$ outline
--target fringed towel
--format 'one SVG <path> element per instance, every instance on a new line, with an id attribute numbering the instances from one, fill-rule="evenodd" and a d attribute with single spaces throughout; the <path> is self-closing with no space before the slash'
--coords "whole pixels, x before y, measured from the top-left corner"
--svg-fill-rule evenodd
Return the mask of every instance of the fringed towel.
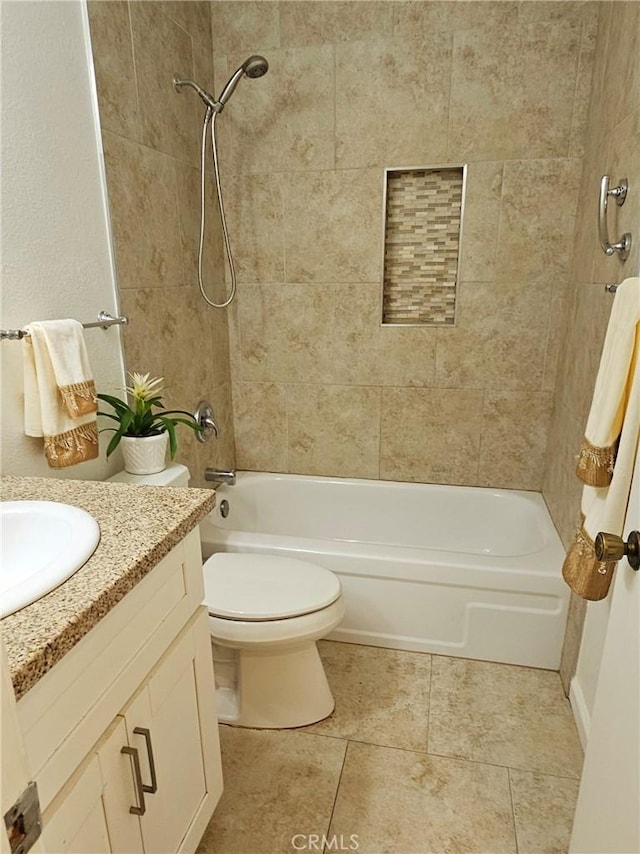
<path id="1" fill-rule="evenodd" d="M 25 413 L 25 434 L 31 436 L 44 437 L 45 455 L 50 467 L 59 468 L 98 458 L 98 437 L 96 415 L 98 407 L 95 387 L 85 345 L 82 326 L 78 321 L 68 319 L 30 323 L 26 328 L 30 334 L 23 339 L 23 358 Z"/>
<path id="2" fill-rule="evenodd" d="M 584 439 L 579 453 L 576 473 L 584 483 L 582 498 L 582 522 L 563 565 L 563 575 L 566 582 L 577 595 L 587 600 L 599 600 L 607 596 L 616 562 L 599 562 L 595 556 L 594 541 L 598 531 L 622 534 L 640 431 L 640 278 L 632 278 L 624 281 L 617 289 L 607 330 Z"/>

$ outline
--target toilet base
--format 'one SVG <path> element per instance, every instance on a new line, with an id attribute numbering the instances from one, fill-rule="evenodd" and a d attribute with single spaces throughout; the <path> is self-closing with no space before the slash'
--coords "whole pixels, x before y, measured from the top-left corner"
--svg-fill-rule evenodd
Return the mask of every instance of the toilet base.
<path id="1" fill-rule="evenodd" d="M 276 729 L 300 727 L 314 723 L 328 716 L 334 710 L 334 702 L 315 641 L 307 641 L 291 647 L 278 648 L 263 652 L 246 649 L 236 650 L 237 685 L 233 688 L 226 679 L 222 685 L 216 678 L 216 690 L 219 722 L 239 727 Z M 213 643 L 215 650 L 219 641 Z"/>

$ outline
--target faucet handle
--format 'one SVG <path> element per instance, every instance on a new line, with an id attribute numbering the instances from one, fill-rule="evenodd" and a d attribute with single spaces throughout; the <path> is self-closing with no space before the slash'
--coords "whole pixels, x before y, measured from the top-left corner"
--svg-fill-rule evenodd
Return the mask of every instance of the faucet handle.
<path id="1" fill-rule="evenodd" d="M 203 443 L 209 440 L 213 434 L 217 439 L 219 435 L 219 430 L 214 418 L 213 410 L 211 404 L 205 400 L 201 400 L 198 404 L 194 413 L 194 419 L 202 429 L 196 433 L 197 440 Z"/>

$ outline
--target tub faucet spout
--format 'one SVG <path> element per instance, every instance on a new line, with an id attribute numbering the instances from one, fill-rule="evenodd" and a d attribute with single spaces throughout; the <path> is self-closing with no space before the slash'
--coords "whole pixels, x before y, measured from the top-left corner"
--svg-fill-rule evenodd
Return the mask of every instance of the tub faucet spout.
<path id="1" fill-rule="evenodd" d="M 236 484 L 236 474 L 234 470 L 229 471 L 219 470 L 212 468 L 206 467 L 204 476 L 206 481 L 220 484 L 223 483 L 232 486 Z"/>

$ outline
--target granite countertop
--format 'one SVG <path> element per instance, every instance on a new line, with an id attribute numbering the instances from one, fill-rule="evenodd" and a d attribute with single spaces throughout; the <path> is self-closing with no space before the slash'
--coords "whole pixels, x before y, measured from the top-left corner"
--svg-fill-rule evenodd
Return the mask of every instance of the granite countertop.
<path id="1" fill-rule="evenodd" d="M 36 500 L 57 501 L 81 507 L 93 515 L 100 524 L 101 537 L 98 547 L 88 562 L 64 583 L 41 599 L 0 621 L 16 698 L 20 698 L 114 607 L 180 540 L 184 538 L 215 505 L 215 492 L 203 489 L 141 486 L 118 483 L 7 476 L 0 480 L 3 500 Z"/>

